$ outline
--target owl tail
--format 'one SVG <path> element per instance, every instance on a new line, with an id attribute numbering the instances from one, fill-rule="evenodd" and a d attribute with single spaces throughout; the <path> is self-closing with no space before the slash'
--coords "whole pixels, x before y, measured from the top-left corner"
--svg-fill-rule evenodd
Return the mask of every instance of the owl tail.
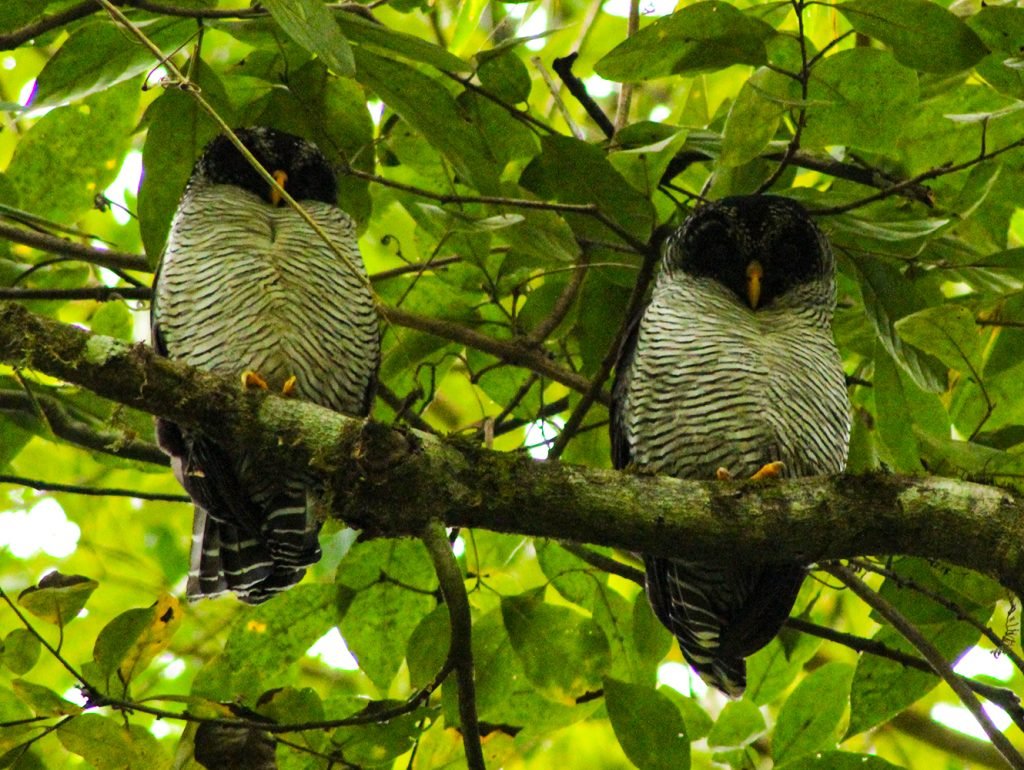
<path id="1" fill-rule="evenodd" d="M 194 502 L 195 508 L 187 596 L 193 600 L 233 591 L 243 602 L 258 604 L 301 580 L 307 567 L 317 562 L 321 554 L 318 542 L 319 522 L 313 511 L 315 501 L 303 479 L 292 479 L 285 482 L 275 478 L 254 479 L 254 483 L 243 486 L 236 465 L 221 448 L 207 438 L 188 434 L 172 423 L 158 420 L 158 440 L 170 456 L 173 472 Z M 254 486 L 265 492 L 257 500 L 250 492 Z"/>
<path id="2" fill-rule="evenodd" d="M 231 590 L 244 602 L 252 604 L 260 603 L 300 581 L 305 573 L 305 568 L 320 558 L 319 546 L 309 546 L 310 536 L 315 544 L 316 532 L 281 533 L 274 530 L 274 522 L 290 521 L 288 515 L 274 511 L 269 515 L 262 536 L 251 536 L 240 528 L 211 516 L 207 510 L 197 505 L 195 509 L 192 546 L 187 594 L 191 600 L 215 596 Z"/>
<path id="3" fill-rule="evenodd" d="M 769 643 L 782 627 L 796 599 L 805 571 L 800 565 L 784 565 L 754 568 L 649 557 L 645 560 L 648 597 L 659 620 L 677 637 L 681 653 L 704 681 L 734 698 L 742 696 L 746 684 L 745 659 Z"/>

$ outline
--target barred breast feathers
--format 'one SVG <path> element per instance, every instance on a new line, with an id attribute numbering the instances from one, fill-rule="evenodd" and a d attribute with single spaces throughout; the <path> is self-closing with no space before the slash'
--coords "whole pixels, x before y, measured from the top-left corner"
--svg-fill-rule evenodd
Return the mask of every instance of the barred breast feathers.
<path id="1" fill-rule="evenodd" d="M 344 262 L 290 209 L 265 206 L 255 195 L 232 185 L 203 185 L 188 190 L 172 227 L 158 285 L 161 330 L 171 356 L 203 368 L 233 373 L 248 369 L 259 371 L 276 388 L 294 373 L 300 397 L 347 413 L 362 413 L 367 389 L 379 352 L 378 321 L 371 293 L 353 270 L 355 266 L 365 278 L 365 269 L 356 249 L 353 223 L 340 209 L 312 200 L 303 204 L 337 247 L 352 257 Z"/>

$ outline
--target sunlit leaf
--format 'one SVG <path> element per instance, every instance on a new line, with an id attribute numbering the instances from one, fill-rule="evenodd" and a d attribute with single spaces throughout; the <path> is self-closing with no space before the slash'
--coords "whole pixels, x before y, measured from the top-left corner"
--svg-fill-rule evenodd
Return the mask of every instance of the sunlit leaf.
<path id="1" fill-rule="evenodd" d="M 57 571 L 53 571 L 44 576 L 37 585 L 26 589 L 19 594 L 18 603 L 35 616 L 54 624 L 65 625 L 76 617 L 85 605 L 89 598 L 99 585 L 97 581 L 78 575 L 64 575 Z"/>
<path id="2" fill-rule="evenodd" d="M 884 0 L 850 0 L 835 6 L 858 32 L 877 39 L 891 47 L 896 58 L 908 66 L 925 72 L 940 73 L 956 72 L 971 67 L 989 52 L 975 32 L 956 16 L 940 6 L 926 0 L 905 0 L 895 3 Z M 941 47 L 934 45 L 935 40 L 943 40 Z"/>
<path id="3" fill-rule="evenodd" d="M 732 64 L 761 65 L 767 60 L 765 42 L 775 31 L 767 24 L 744 14 L 728 3 L 710 0 L 691 5 L 656 21 L 614 48 L 595 65 L 595 71 L 606 79 L 621 81 L 639 81 L 675 74 L 722 68 Z"/>
<path id="4" fill-rule="evenodd" d="M 717 750 L 741 748 L 749 744 L 765 733 L 767 726 L 763 716 L 755 704 L 746 699 L 729 702 L 719 715 L 708 736 L 709 745 Z"/>
<path id="5" fill-rule="evenodd" d="M 690 746 L 684 722 L 678 711 L 668 698 L 655 689 L 607 678 L 604 683 L 605 699 L 610 721 L 622 748 L 633 764 L 640 770 L 685 770 L 690 767 Z"/>
<path id="6" fill-rule="evenodd" d="M 836 661 L 818 668 L 802 681 L 780 710 L 772 742 L 772 754 L 777 764 L 833 746 L 839 737 L 840 722 L 846 709 L 846 700 L 843 694 L 848 690 L 855 671 L 849 664 Z"/>

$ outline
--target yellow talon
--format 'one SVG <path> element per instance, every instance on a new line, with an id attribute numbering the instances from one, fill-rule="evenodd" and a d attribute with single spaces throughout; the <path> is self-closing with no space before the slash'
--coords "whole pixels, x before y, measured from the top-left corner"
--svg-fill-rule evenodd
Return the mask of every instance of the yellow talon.
<path id="1" fill-rule="evenodd" d="M 727 469 L 723 467 L 719 467 L 715 473 L 716 479 L 720 481 L 727 481 L 733 479 L 731 472 Z"/>
<path id="2" fill-rule="evenodd" d="M 286 379 L 282 386 L 281 392 L 283 396 L 289 396 L 293 395 L 296 387 L 297 379 L 294 374 Z"/>
<path id="3" fill-rule="evenodd" d="M 769 478 L 777 478 L 781 477 L 784 467 L 784 463 L 780 461 L 774 461 L 766 464 L 751 477 L 751 480 L 759 480 Z"/>
<path id="4" fill-rule="evenodd" d="M 256 371 L 246 370 L 241 374 L 241 380 L 243 388 L 248 389 L 252 389 L 257 388 L 267 390 L 268 386 L 266 382 Z"/>

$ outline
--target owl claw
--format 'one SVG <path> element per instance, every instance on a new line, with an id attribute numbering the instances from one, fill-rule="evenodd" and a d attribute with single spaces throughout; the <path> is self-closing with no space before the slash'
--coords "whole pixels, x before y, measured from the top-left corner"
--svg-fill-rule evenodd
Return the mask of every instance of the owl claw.
<path id="1" fill-rule="evenodd" d="M 286 397 L 294 395 L 296 387 L 297 379 L 294 374 L 286 379 L 281 388 L 281 394 Z"/>
<path id="2" fill-rule="evenodd" d="M 730 471 L 723 467 L 719 467 L 715 473 L 716 479 L 720 481 L 724 481 L 731 480 L 733 477 Z"/>
<path id="3" fill-rule="evenodd" d="M 768 478 L 780 478 L 785 466 L 781 461 L 775 461 L 766 464 L 751 477 L 751 480 L 760 480 Z"/>
<path id="4" fill-rule="evenodd" d="M 241 374 L 241 380 L 243 389 L 257 389 L 268 390 L 267 382 L 255 371 L 247 370 Z"/>

